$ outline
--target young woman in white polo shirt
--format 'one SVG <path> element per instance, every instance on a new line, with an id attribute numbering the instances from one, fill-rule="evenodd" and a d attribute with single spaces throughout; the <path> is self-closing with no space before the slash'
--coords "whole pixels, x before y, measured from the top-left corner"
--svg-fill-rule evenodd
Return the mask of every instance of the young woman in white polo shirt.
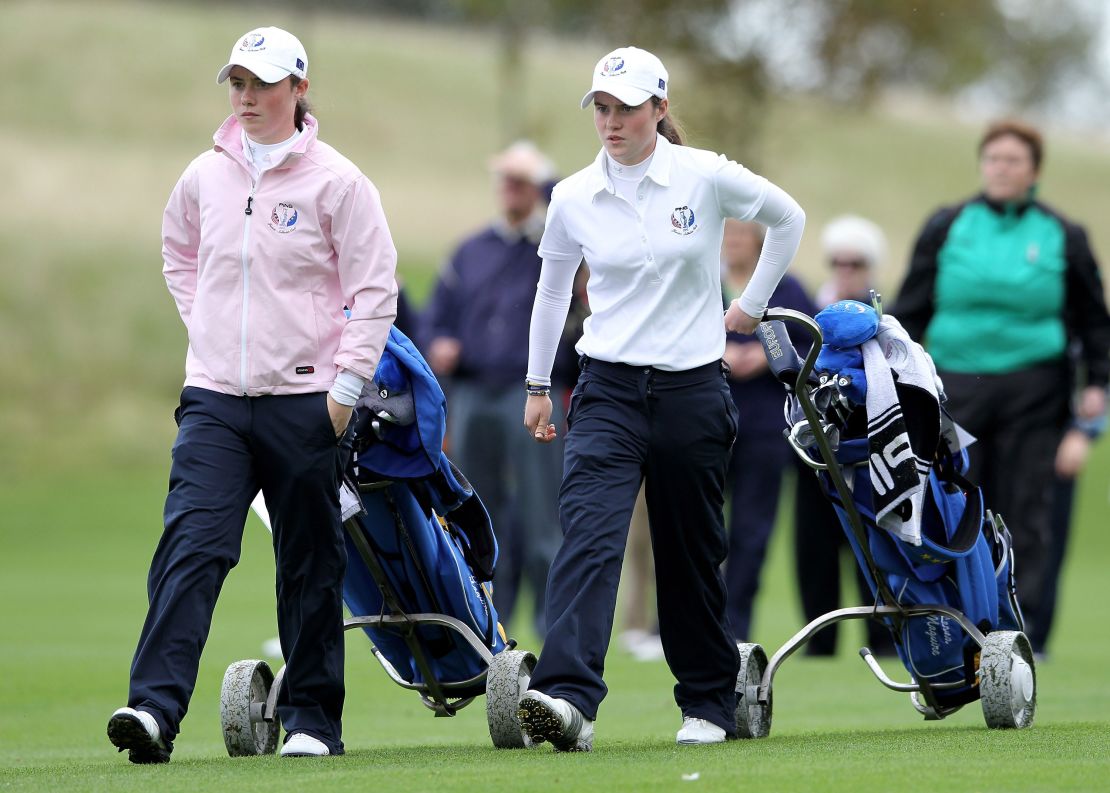
<path id="1" fill-rule="evenodd" d="M 549 740 L 557 750 L 591 750 L 597 709 L 607 690 L 602 677 L 629 521 L 638 489 L 644 479 L 656 568 L 660 632 L 683 720 L 678 744 L 718 743 L 736 734 L 734 684 L 740 660 L 724 618 L 725 590 L 719 569 L 727 550 L 723 520 L 724 482 L 738 419 L 722 367 L 726 330 L 753 333 L 774 289 L 798 249 L 805 213 L 787 193 L 722 155 L 685 147 L 668 114 L 668 73 L 657 57 L 643 50 L 625 46 L 601 58 L 581 107 L 593 106 L 595 125 L 604 147 L 593 163 L 556 186 L 539 252 L 544 259 L 531 322 L 525 425 L 539 443 L 555 438 L 548 387 L 550 369 L 569 303 L 574 274 L 583 258 L 590 266 L 588 293 L 592 314 L 576 347 L 582 358 L 582 373 L 571 400 L 560 503 L 564 541 L 549 574 L 546 644 L 521 705 L 522 724 L 535 741 Z M 722 317 L 719 256 L 724 219 L 755 220 L 769 227 L 762 254 L 748 286 Z"/>

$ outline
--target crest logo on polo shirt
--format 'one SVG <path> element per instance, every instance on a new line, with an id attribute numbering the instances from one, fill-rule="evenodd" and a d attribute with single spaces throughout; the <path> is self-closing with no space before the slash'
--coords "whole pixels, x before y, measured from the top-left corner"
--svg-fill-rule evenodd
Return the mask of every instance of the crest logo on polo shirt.
<path id="1" fill-rule="evenodd" d="M 272 210 L 269 227 L 279 233 L 289 233 L 294 231 L 298 218 L 298 212 L 292 204 L 287 202 L 280 202 Z"/>
<path id="2" fill-rule="evenodd" d="M 693 210 L 688 206 L 676 207 L 671 216 L 672 232 L 682 235 L 688 235 L 697 230 L 696 218 Z"/>
<path id="3" fill-rule="evenodd" d="M 616 76 L 622 74 L 626 71 L 624 58 L 620 56 L 615 56 L 608 59 L 603 66 L 601 72 L 601 76 Z"/>
<path id="4" fill-rule="evenodd" d="M 262 34 L 257 33 L 253 33 L 246 36 L 242 41 L 240 47 L 240 51 L 258 51 L 264 48 L 265 38 Z"/>

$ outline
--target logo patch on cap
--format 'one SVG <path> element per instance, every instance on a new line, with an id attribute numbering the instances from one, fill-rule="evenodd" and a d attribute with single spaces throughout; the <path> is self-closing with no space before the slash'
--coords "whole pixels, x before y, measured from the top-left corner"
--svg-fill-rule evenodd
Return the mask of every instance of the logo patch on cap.
<path id="1" fill-rule="evenodd" d="M 280 233 L 289 233 L 295 230 L 295 226 L 298 219 L 298 213 L 292 204 L 287 202 L 281 202 L 274 207 L 271 215 L 269 227 L 274 230 Z"/>
<path id="2" fill-rule="evenodd" d="M 658 88 L 661 90 L 665 90 L 665 82 L 661 77 L 658 81 Z"/>
<path id="3" fill-rule="evenodd" d="M 296 62 L 296 69 L 303 71 L 305 67 L 303 60 L 297 57 Z"/>
<path id="4" fill-rule="evenodd" d="M 239 50 L 252 52 L 264 49 L 265 39 L 264 35 L 257 33 L 247 34 L 242 41 Z"/>
<path id="5" fill-rule="evenodd" d="M 608 59 L 603 66 L 601 72 L 602 76 L 617 76 L 626 72 L 624 57 L 619 56 L 615 56 Z"/>

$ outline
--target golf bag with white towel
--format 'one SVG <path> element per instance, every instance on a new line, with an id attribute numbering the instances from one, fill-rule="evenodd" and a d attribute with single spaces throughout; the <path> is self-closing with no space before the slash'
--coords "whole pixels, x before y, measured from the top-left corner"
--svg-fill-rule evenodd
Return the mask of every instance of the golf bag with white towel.
<path id="1" fill-rule="evenodd" d="M 758 331 L 773 372 L 786 389 L 786 439 L 804 463 L 814 471 L 837 514 L 875 600 L 871 605 L 834 611 L 817 618 L 779 649 L 768 663 L 759 645 L 741 648 L 742 659 L 754 659 L 738 712 L 741 735 L 760 737 L 769 733 L 772 679 L 781 663 L 825 625 L 847 619 L 877 619 L 889 628 L 910 683 L 892 681 L 866 647 L 859 652 L 873 673 L 886 687 L 910 693 L 913 706 L 927 719 L 938 720 L 979 699 L 989 727 L 1022 728 L 1032 724 L 1036 705 L 1036 667 L 1016 597 L 1010 536 L 1002 517 L 985 509 L 981 490 L 966 478 L 969 437 L 943 409 L 943 390 L 927 353 L 908 337 L 895 318 L 859 301 L 840 301 L 813 317 L 783 309 L 770 309 Z M 802 323 L 814 336 L 814 347 L 803 362 L 789 341 L 784 322 Z"/>

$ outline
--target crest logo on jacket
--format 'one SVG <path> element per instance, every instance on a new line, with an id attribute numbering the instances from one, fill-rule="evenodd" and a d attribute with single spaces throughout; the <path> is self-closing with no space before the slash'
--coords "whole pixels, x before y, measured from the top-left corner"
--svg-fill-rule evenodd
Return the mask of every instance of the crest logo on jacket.
<path id="1" fill-rule="evenodd" d="M 677 234 L 684 235 L 688 235 L 697 230 L 696 218 L 693 210 L 688 206 L 676 207 L 671 216 L 672 231 Z"/>
<path id="2" fill-rule="evenodd" d="M 253 33 L 246 36 L 242 41 L 240 47 L 240 51 L 257 51 L 264 48 L 265 38 L 262 34 L 257 33 Z"/>
<path id="3" fill-rule="evenodd" d="M 281 202 L 274 207 L 271 214 L 269 227 L 279 233 L 289 233 L 294 231 L 298 218 L 298 212 L 291 203 L 285 202 Z"/>

